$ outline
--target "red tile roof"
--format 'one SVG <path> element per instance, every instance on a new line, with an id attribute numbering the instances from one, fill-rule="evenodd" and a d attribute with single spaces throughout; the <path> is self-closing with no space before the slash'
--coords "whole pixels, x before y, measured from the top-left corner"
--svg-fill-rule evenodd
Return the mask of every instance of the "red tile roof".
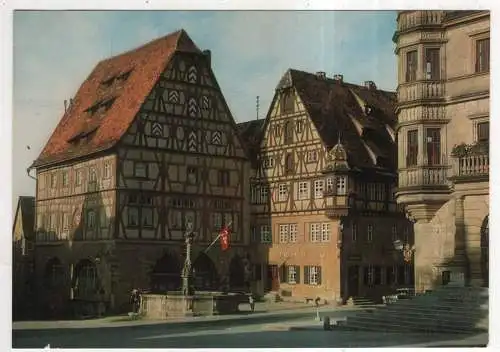
<path id="1" fill-rule="evenodd" d="M 135 49 L 99 62 L 92 72 L 83 83 L 33 166 L 38 167 L 75 158 L 84 156 L 108 149 L 115 145 L 129 128 L 145 99 L 168 64 L 175 52 L 190 52 L 201 53 L 200 49 L 196 46 L 184 30 L 179 30 Z"/>

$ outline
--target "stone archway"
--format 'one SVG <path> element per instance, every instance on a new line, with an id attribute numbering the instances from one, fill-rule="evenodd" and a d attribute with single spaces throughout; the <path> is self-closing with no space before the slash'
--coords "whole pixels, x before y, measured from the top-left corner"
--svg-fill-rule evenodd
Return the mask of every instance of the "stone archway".
<path id="1" fill-rule="evenodd" d="M 181 285 L 181 266 L 179 260 L 173 255 L 169 253 L 165 253 L 156 263 L 151 273 L 151 290 L 154 292 L 159 292 L 164 293 L 168 291 L 179 290 Z"/>
<path id="2" fill-rule="evenodd" d="M 99 279 L 97 269 L 95 263 L 88 259 L 82 259 L 77 263 L 75 267 L 74 278 L 74 290 L 75 298 L 82 299 L 91 299 L 95 297 L 99 292 Z"/>
<path id="3" fill-rule="evenodd" d="M 238 289 L 245 290 L 245 267 L 242 259 L 239 255 L 235 255 L 232 259 L 230 263 L 229 270 L 229 282 L 231 289 Z"/>
<path id="4" fill-rule="evenodd" d="M 489 287 L 489 214 L 484 219 L 481 226 L 480 235 L 481 265 L 481 273 L 482 283 L 484 287 Z"/>
<path id="5" fill-rule="evenodd" d="M 202 252 L 198 256 L 195 260 L 193 266 L 194 282 L 195 290 L 217 290 L 219 284 L 219 280 L 217 270 L 214 263 L 206 254 Z"/>

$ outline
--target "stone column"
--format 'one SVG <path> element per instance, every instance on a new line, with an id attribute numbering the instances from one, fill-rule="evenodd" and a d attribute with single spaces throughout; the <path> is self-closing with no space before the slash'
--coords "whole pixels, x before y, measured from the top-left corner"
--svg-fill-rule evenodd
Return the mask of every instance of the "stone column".
<path id="1" fill-rule="evenodd" d="M 415 284 L 415 290 L 418 292 L 423 292 L 427 289 L 432 289 L 434 284 L 435 279 L 434 270 L 433 271 L 435 253 L 432 247 L 438 245 L 437 243 L 433 243 L 434 239 L 434 235 L 431 226 L 428 221 L 420 220 L 414 224 L 414 237 L 415 249 L 413 257 Z"/>
<path id="2" fill-rule="evenodd" d="M 450 264 L 451 278 L 451 284 L 463 285 L 470 281 L 470 277 L 468 267 L 468 259 L 466 245 L 464 215 L 464 196 L 462 195 L 455 198 L 455 231 L 454 258 Z"/>

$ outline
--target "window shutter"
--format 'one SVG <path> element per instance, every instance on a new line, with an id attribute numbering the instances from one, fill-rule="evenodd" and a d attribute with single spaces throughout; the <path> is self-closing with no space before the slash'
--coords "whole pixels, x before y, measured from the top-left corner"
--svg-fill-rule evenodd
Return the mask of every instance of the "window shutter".
<path id="1" fill-rule="evenodd" d="M 310 280 L 309 282 L 309 277 L 310 267 L 308 266 L 304 266 L 304 284 L 309 284 Z"/>
<path id="2" fill-rule="evenodd" d="M 322 284 L 322 279 L 321 281 L 322 277 L 321 268 L 322 270 L 321 266 L 318 266 L 317 268 L 318 272 L 317 277 L 317 284 L 320 285 Z"/>
<path id="3" fill-rule="evenodd" d="M 300 280 L 300 266 L 295 266 L 296 278 L 296 282 L 298 285 L 301 281 Z"/>

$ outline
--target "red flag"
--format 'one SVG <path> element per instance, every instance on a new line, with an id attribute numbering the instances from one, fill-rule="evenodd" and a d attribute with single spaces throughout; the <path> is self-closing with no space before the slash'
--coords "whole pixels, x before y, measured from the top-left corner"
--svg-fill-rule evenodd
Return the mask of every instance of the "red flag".
<path id="1" fill-rule="evenodd" d="M 221 249 L 222 251 L 226 251 L 229 247 L 229 240 L 230 230 L 228 226 L 224 226 L 220 233 L 221 245 Z"/>

